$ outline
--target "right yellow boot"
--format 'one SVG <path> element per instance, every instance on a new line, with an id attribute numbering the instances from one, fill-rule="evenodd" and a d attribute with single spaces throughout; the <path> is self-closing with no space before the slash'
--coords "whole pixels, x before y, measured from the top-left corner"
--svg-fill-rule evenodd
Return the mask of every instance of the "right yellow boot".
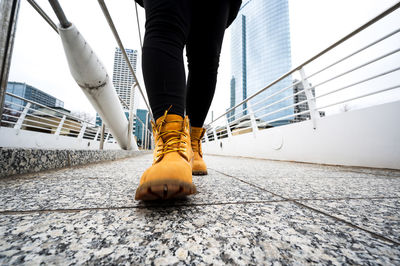
<path id="1" fill-rule="evenodd" d="M 201 146 L 201 140 L 205 133 L 205 129 L 200 127 L 191 127 L 191 145 L 194 155 L 194 157 L 192 169 L 192 174 L 195 175 L 207 175 L 207 167 L 203 159 L 203 156 Z"/>
<path id="2" fill-rule="evenodd" d="M 166 110 L 164 116 L 158 118 L 155 124 L 152 122 L 155 144 L 153 165 L 144 172 L 141 178 L 139 186 L 136 191 L 135 200 L 150 200 L 167 199 L 179 197 L 196 193 L 196 188 L 192 181 L 192 169 L 193 153 L 191 147 L 189 124 L 189 117 L 182 118 L 181 116 L 173 114 L 168 115 Z"/>

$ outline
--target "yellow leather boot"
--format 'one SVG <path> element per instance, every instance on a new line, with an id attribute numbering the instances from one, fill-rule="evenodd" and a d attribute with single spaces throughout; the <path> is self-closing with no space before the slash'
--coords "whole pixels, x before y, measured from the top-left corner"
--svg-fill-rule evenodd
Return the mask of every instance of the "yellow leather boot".
<path id="1" fill-rule="evenodd" d="M 195 175 L 207 175 L 207 168 L 205 163 L 202 157 L 203 157 L 201 146 L 201 140 L 205 133 L 205 129 L 200 127 L 192 127 L 191 130 L 191 145 L 194 155 L 193 165 L 192 170 L 192 174 Z"/>
<path id="2" fill-rule="evenodd" d="M 189 123 L 188 117 L 182 118 L 181 116 L 173 114 L 167 114 L 168 109 L 162 117 L 158 118 L 155 124 L 152 122 L 155 144 L 153 165 L 145 171 L 141 178 L 139 186 L 136 191 L 135 200 L 150 200 L 167 199 L 179 197 L 196 193 L 196 188 L 192 181 L 192 169 L 193 153 L 191 147 Z"/>

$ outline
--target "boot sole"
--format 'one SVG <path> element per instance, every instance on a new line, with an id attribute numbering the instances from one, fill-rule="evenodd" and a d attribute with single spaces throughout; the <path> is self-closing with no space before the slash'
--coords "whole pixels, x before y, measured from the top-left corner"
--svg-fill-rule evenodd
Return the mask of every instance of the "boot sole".
<path id="1" fill-rule="evenodd" d="M 141 185 L 137 188 L 135 196 L 135 200 L 142 200 L 146 201 L 153 200 L 164 200 L 184 197 L 188 195 L 194 194 L 196 193 L 196 189 L 195 185 L 180 181 L 176 180 L 171 180 L 165 179 L 165 180 L 149 182 L 145 183 Z"/>
<path id="2" fill-rule="evenodd" d="M 194 171 L 193 169 L 192 174 L 193 175 L 206 175 L 209 173 L 206 171 L 200 171 L 202 170 Z"/>

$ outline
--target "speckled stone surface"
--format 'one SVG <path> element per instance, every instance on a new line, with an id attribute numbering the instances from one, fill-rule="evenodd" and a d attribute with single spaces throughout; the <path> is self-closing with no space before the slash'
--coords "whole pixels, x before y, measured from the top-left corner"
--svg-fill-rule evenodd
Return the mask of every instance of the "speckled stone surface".
<path id="1" fill-rule="evenodd" d="M 117 207 L 130 207 L 144 204 L 134 200 L 134 195 L 142 173 L 152 164 L 152 154 L 147 155 L 111 162 L 70 169 L 65 169 L 49 172 L 32 174 L 21 179 L 8 178 L 0 182 L 0 211 L 19 211 L 54 209 L 110 208 Z M 194 176 L 193 181 L 197 187 L 198 193 L 184 200 L 174 201 L 174 204 L 201 204 L 249 201 L 261 201 L 282 200 L 282 198 L 274 196 L 269 193 L 210 170 L 210 175 L 204 176 Z"/>
<path id="2" fill-rule="evenodd" d="M 321 201 L 319 200 L 301 201 L 302 203 L 327 213 L 370 231 L 377 233 L 400 243 L 400 199 L 386 199 L 354 200 L 337 200 L 336 201 L 328 200 Z"/>
<path id="3" fill-rule="evenodd" d="M 310 164 L 285 162 L 254 159 L 214 156 L 210 156 L 208 167 L 218 171 L 258 185 L 266 190 L 284 197 L 292 199 L 326 199 L 376 197 L 400 197 L 400 171 L 392 170 L 383 170 L 362 168 L 329 166 Z"/>
<path id="4" fill-rule="evenodd" d="M 208 176 L 193 177 L 199 193 L 184 200 L 145 203 L 134 201 L 133 196 L 142 173 L 151 163 L 151 155 L 141 155 L 135 157 L 97 164 L 0 179 L 0 265 L 22 265 L 53 264 L 62 265 L 83 264 L 96 265 L 100 264 L 137 265 L 147 264 L 160 265 L 263 265 L 282 264 L 299 265 L 310 264 L 337 265 L 341 264 L 400 265 L 400 218 L 400 199 L 396 190 L 400 182 L 398 172 L 369 169 L 360 169 L 224 157 L 206 156 L 206 162 L 210 168 Z"/>
<path id="5" fill-rule="evenodd" d="M 44 170 L 55 169 L 72 166 L 118 159 L 134 156 L 141 152 L 135 151 L 113 150 L 63 150 L 37 149 L 5 148 L 0 147 L 0 178 L 12 175 L 19 174 L 39 172 Z"/>

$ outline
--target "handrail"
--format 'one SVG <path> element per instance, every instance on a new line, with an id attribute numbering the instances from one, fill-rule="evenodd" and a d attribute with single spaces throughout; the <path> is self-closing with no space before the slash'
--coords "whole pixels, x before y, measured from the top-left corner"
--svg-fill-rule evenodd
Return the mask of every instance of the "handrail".
<path id="1" fill-rule="evenodd" d="M 124 47 L 120 38 L 117 30 L 116 29 L 110 14 L 104 0 L 98 0 L 98 2 L 109 25 L 109 26 L 120 49 L 128 66 L 131 73 L 134 76 L 135 82 L 134 86 L 137 86 L 139 90 L 150 114 L 154 121 L 154 119 L 153 114 L 151 110 L 150 106 L 147 100 L 146 99 L 139 82 L 137 78 L 136 74 L 131 64 L 127 55 Z"/>
<path id="2" fill-rule="evenodd" d="M 400 7 L 400 2 L 398 2 L 373 18 L 359 27 L 343 37 L 326 48 L 291 70 L 282 75 L 257 92 L 252 95 L 234 106 L 230 108 L 224 113 L 209 123 L 208 125 L 210 125 L 227 114 L 255 97 L 266 90 L 289 76 L 315 60 L 325 54 L 339 45 L 350 38 L 373 24 L 394 11 Z"/>
<path id="3" fill-rule="evenodd" d="M 68 116 L 70 117 L 86 123 L 88 124 L 95 125 L 90 122 L 66 113 L 61 112 L 55 109 L 53 109 L 45 105 L 35 102 L 31 100 L 26 99 L 17 95 L 7 92 L 6 93 L 6 94 L 12 97 L 14 97 L 21 100 L 25 101 L 43 108 L 45 108 L 49 110 L 54 111 L 57 113 Z"/>
<path id="4" fill-rule="evenodd" d="M 54 31 L 58 34 L 58 30 L 56 25 L 51 19 L 37 3 L 33 0 L 27 0 L 30 5 L 39 13 L 48 24 L 52 27 Z"/>

